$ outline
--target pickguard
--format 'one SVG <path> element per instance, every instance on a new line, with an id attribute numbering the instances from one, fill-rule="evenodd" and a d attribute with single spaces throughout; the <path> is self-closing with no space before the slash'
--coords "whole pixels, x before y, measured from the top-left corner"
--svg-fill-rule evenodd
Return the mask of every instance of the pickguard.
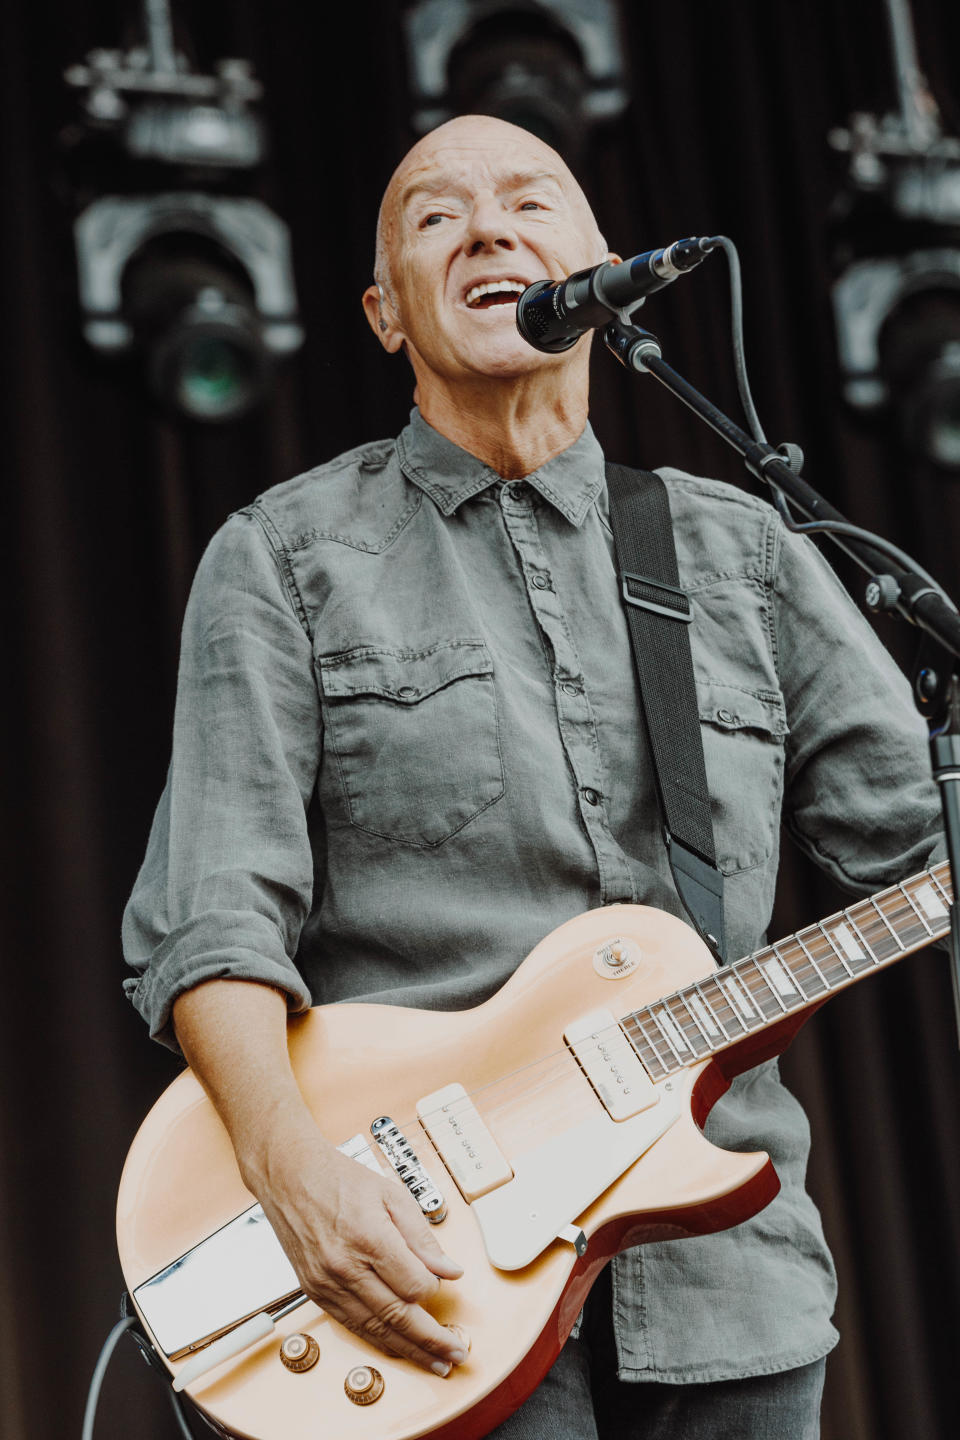
<path id="1" fill-rule="evenodd" d="M 567 1227 L 667 1131 L 680 1114 L 685 1088 L 667 1081 L 656 1085 L 657 1103 L 629 1120 L 615 1122 L 598 1105 L 596 1114 L 521 1155 L 511 1157 L 514 1179 L 474 1201 L 471 1206 L 492 1266 L 511 1272 L 529 1264 Z"/>

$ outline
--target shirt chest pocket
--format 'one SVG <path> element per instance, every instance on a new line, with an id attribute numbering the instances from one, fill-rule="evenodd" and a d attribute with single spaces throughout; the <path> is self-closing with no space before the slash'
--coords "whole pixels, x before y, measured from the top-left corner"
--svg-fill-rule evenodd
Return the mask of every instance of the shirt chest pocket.
<path id="1" fill-rule="evenodd" d="M 436 846 L 456 833 L 502 796 L 504 788 L 493 665 L 486 647 L 479 641 L 450 641 L 421 652 L 365 647 L 319 660 L 324 705 L 325 747 L 335 758 L 350 824 L 384 838 L 414 846 Z"/>
<path id="2" fill-rule="evenodd" d="M 753 692 L 735 686 L 697 679 L 702 737 L 718 862 L 724 874 L 733 874 L 767 862 L 778 842 L 783 789 L 784 745 L 787 727 L 782 698 L 772 692 Z"/>

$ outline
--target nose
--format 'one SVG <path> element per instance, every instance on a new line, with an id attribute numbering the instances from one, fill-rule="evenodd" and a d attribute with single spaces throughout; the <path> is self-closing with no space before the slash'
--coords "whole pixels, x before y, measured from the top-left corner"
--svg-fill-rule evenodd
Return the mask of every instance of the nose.
<path id="1" fill-rule="evenodd" d="M 512 250 L 517 247 L 517 238 L 509 215 L 505 213 L 502 205 L 496 196 L 476 196 L 470 211 L 466 242 L 467 254 L 474 255 L 497 249 Z"/>

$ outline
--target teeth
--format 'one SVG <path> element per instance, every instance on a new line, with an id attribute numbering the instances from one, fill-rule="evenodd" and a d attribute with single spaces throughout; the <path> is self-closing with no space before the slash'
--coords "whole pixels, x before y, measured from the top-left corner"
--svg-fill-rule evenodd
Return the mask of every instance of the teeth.
<path id="1" fill-rule="evenodd" d="M 524 283 L 513 280 L 504 280 L 479 284 L 470 289 L 466 296 L 466 302 L 469 307 L 486 295 L 499 292 L 521 294 L 526 287 Z"/>

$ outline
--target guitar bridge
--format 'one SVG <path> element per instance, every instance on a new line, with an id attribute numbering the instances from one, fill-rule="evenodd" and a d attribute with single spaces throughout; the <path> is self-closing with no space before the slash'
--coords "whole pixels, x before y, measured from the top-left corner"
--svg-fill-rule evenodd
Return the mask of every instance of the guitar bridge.
<path id="1" fill-rule="evenodd" d="M 381 1116 L 370 1125 L 371 1133 L 388 1163 L 413 1195 L 426 1219 L 432 1224 L 438 1224 L 446 1218 L 447 1208 L 443 1197 L 426 1172 L 409 1142 L 390 1117 Z"/>

